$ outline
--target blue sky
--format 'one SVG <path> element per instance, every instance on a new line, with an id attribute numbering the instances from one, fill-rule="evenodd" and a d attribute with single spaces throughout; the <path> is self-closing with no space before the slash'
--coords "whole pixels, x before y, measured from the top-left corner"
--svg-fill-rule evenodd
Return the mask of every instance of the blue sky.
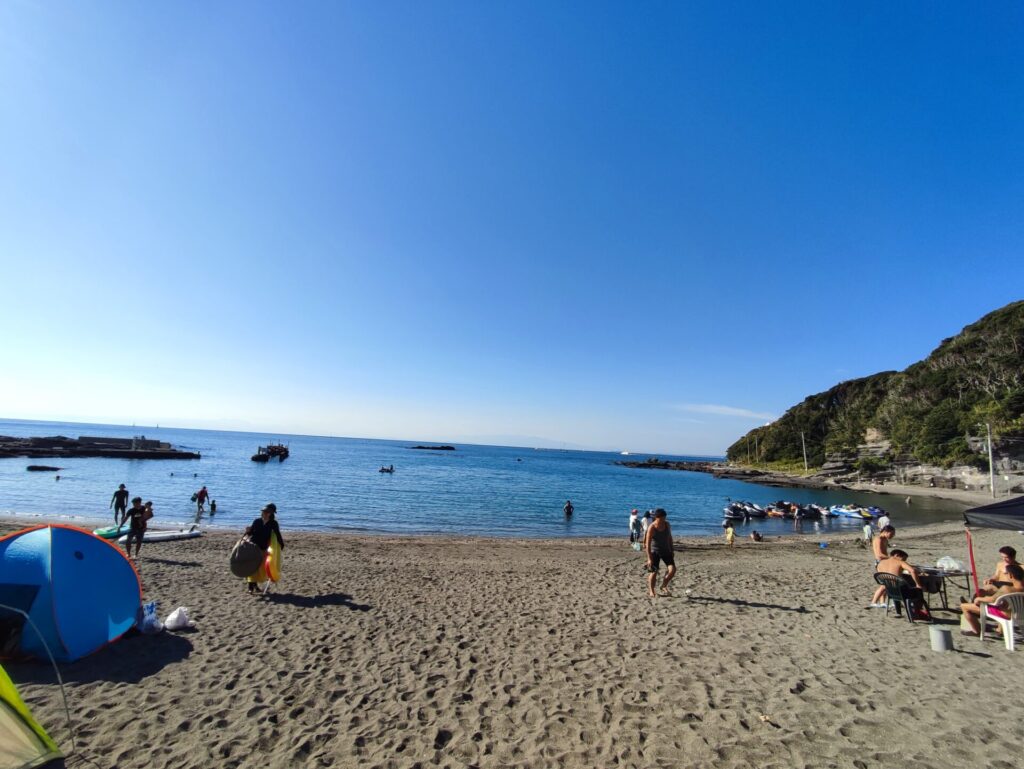
<path id="1" fill-rule="evenodd" d="M 368 437 L 563 445 L 659 452 L 717 454 L 746 431 L 844 379 L 903 368 L 979 317 L 1022 296 L 1024 168 L 1024 14 L 1016 4 L 462 2 L 45 4 L 20 1 L 0 4 L 0 290 L 3 306 L 0 417 L 213 427 Z"/>

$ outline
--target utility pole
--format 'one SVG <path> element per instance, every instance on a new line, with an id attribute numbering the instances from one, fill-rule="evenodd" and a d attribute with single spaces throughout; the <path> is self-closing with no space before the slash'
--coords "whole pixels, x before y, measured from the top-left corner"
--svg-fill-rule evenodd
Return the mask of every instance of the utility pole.
<path id="1" fill-rule="evenodd" d="M 803 430 L 801 432 L 801 438 L 803 450 L 803 456 L 804 460 L 805 472 L 809 471 L 808 465 L 805 439 Z"/>
<path id="2" fill-rule="evenodd" d="M 758 441 L 757 436 L 755 433 L 755 465 L 759 465 L 759 456 Z"/>
<path id="3" fill-rule="evenodd" d="M 995 496 L 994 471 L 991 428 L 989 423 L 986 423 L 987 432 L 988 456 L 990 468 L 990 483 L 991 495 L 994 500 Z"/>

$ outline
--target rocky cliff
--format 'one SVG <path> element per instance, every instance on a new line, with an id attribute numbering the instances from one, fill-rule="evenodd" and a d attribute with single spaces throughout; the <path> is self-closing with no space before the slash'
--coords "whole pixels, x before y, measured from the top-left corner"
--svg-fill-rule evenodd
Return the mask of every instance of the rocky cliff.
<path id="1" fill-rule="evenodd" d="M 746 464 L 803 465 L 801 433 L 806 441 L 808 464 L 827 477 L 891 479 L 912 483 L 980 482 L 988 478 L 987 425 L 992 429 L 994 469 L 1000 474 L 1024 473 L 1024 301 L 1018 301 L 991 313 L 942 343 L 925 359 L 899 372 L 890 371 L 840 383 L 826 392 L 809 396 L 771 424 L 751 431 L 728 448 L 729 461 Z"/>

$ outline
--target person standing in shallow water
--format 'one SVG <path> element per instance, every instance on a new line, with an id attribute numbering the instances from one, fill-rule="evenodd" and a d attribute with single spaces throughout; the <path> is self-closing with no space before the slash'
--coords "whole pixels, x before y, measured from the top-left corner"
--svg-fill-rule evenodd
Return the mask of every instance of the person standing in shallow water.
<path id="1" fill-rule="evenodd" d="M 571 500 L 567 500 L 563 507 L 563 511 L 566 517 L 571 517 L 574 512 L 574 506 L 572 505 Z"/>
<path id="2" fill-rule="evenodd" d="M 119 515 L 126 513 L 129 493 L 124 484 L 120 484 L 118 488 L 113 494 L 110 505 L 114 510 L 114 520 L 116 525 Z"/>
<path id="3" fill-rule="evenodd" d="M 647 558 L 647 580 L 649 597 L 656 597 L 655 589 L 660 563 L 664 562 L 667 568 L 666 573 L 660 587 L 660 594 L 664 596 L 671 595 L 668 585 L 674 577 L 676 572 L 674 561 L 674 548 L 670 525 L 667 520 L 667 513 L 663 508 L 657 508 L 654 513 L 653 521 L 646 531 L 644 541 L 644 548 Z"/>

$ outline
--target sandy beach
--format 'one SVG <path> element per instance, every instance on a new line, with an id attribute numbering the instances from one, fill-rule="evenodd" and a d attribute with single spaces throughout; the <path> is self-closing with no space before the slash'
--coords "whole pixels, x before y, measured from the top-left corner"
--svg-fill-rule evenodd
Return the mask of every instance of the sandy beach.
<path id="1" fill-rule="evenodd" d="M 162 617 L 177 606 L 188 606 L 198 627 L 189 632 L 127 637 L 90 657 L 62 667 L 79 742 L 68 766 L 137 767 L 679 767 L 849 767 L 1018 766 L 1023 665 L 997 641 L 961 638 L 955 613 L 937 612 L 954 632 L 956 653 L 931 652 L 928 628 L 867 607 L 873 587 L 871 554 L 854 543 L 855 536 L 832 537 L 826 549 L 810 538 L 743 542 L 732 552 L 716 539 L 678 542 L 674 598 L 646 598 L 642 557 L 622 539 L 553 541 L 289 535 L 287 517 L 280 518 L 287 543 L 282 581 L 269 598 L 249 598 L 227 567 L 232 534 L 144 547 L 140 567 L 146 600 L 160 600 Z M 70 747 L 58 690 L 49 664 L 19 661 L 6 667 L 38 717 L 66 750 Z M 895 541 L 918 563 L 931 563 L 944 554 L 966 559 L 961 525 L 901 529 Z M 1024 549 L 1024 538 L 1013 532 L 977 531 L 979 566 L 989 573 L 1003 543 Z M 6 520 L 5 533 L 25 524 Z"/>

